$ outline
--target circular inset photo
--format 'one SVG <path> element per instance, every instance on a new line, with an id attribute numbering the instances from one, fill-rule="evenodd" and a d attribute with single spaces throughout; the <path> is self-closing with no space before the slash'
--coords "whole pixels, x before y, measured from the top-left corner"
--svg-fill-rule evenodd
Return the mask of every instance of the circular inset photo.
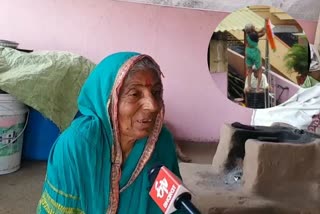
<path id="1" fill-rule="evenodd" d="M 297 92 L 302 87 L 312 87 L 312 79 L 310 65 L 312 54 L 313 47 L 309 45 L 307 38 L 302 28 L 294 18 L 281 10 L 273 7 L 267 6 L 256 5 L 246 7 L 229 14 L 217 27 L 214 31 L 209 44 L 208 53 L 208 64 L 210 73 L 218 88 L 232 101 L 242 106 L 257 109 L 274 107 L 285 102 Z"/>

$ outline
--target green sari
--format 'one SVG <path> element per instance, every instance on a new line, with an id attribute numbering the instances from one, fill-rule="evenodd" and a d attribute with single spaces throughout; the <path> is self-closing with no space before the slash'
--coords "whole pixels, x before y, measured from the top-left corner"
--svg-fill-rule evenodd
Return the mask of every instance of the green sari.
<path id="1" fill-rule="evenodd" d="M 106 58 L 95 68 L 86 81 L 81 90 L 78 100 L 78 106 L 81 116 L 74 120 L 68 129 L 63 132 L 53 146 L 48 160 L 47 173 L 37 211 L 38 214 L 51 213 L 57 214 L 61 213 L 74 214 L 78 213 L 93 214 L 115 213 L 122 214 L 158 214 L 163 213 L 148 195 L 151 184 L 148 178 L 148 171 L 156 164 L 163 164 L 181 178 L 172 135 L 163 125 L 164 108 L 157 117 L 155 128 L 149 137 L 137 141 L 125 162 L 121 162 L 121 150 L 117 140 L 118 134 L 117 115 L 112 113 L 117 111 L 118 92 L 130 67 L 142 58 L 148 56 L 130 52 L 120 52 Z M 107 113 L 109 108 L 111 116 Z M 113 129 L 111 124 L 116 124 Z"/>
<path id="2" fill-rule="evenodd" d="M 246 58 L 246 63 L 247 67 L 248 67 L 252 68 L 250 67 L 255 66 L 257 70 L 258 69 L 260 68 L 262 64 L 261 59 L 261 53 L 258 46 L 258 42 L 256 42 L 250 39 L 250 38 L 248 35 L 246 36 L 248 45 L 247 46 L 245 50 Z"/>

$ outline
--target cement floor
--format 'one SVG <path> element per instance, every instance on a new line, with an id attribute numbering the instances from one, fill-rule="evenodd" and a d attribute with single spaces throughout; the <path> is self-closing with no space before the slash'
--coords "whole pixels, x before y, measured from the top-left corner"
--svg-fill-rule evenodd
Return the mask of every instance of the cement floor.
<path id="1" fill-rule="evenodd" d="M 46 162 L 36 161 L 22 161 L 20 170 L 10 174 L 4 175 L 0 175 L 0 214 L 34 214 L 36 209 L 37 204 L 41 193 L 42 186 L 45 175 L 46 167 Z M 193 163 L 208 164 L 212 162 L 212 159 L 215 152 L 215 144 L 200 143 L 184 143 L 183 150 L 187 155 L 191 157 Z"/>

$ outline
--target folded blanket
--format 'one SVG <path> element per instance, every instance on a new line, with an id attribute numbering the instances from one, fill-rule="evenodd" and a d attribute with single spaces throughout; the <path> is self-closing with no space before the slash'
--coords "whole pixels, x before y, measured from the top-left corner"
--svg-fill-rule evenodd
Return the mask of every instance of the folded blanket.
<path id="1" fill-rule="evenodd" d="M 38 51 L 30 53 L 25 53 L 9 48 L 0 47 L 0 89 L 12 95 L 22 102 L 38 111 L 57 125 L 62 132 L 70 123 L 77 112 L 77 98 L 82 85 L 89 74 L 96 64 L 81 56 L 66 52 L 50 51 Z"/>

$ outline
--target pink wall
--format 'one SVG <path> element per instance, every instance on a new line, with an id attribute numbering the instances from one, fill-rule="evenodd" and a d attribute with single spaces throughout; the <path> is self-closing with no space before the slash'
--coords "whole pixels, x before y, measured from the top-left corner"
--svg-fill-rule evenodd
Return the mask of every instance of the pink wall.
<path id="1" fill-rule="evenodd" d="M 228 91 L 228 86 L 227 88 L 228 80 L 228 75 L 227 77 L 228 73 L 226 72 L 219 72 L 215 73 L 211 73 L 212 80 L 214 81 L 215 86 L 219 89 L 223 96 L 227 97 Z"/>
<path id="2" fill-rule="evenodd" d="M 15 40 L 19 42 L 21 48 L 28 48 L 42 50 L 66 50 L 83 55 L 97 62 L 112 52 L 130 50 L 151 54 L 160 64 L 166 77 L 164 81 L 165 87 L 166 118 L 174 127 L 176 136 L 187 140 L 202 141 L 211 141 L 218 138 L 221 124 L 225 122 L 240 121 L 246 123 L 250 123 L 251 110 L 243 108 L 229 101 L 219 90 L 211 78 L 207 67 L 207 50 L 212 31 L 227 13 L 178 9 L 105 0 L 84 1 L 62 0 L 26 0 L 22 1 L 14 0 L 1 0 L 0 31 L 1 39 Z M 315 27 L 312 23 L 310 29 L 305 32 L 314 32 Z"/>
<path id="3" fill-rule="evenodd" d="M 315 40 L 315 37 L 317 25 L 317 20 L 315 21 L 298 20 L 297 20 L 298 22 L 305 32 L 308 38 L 309 42 L 313 44 Z"/>

